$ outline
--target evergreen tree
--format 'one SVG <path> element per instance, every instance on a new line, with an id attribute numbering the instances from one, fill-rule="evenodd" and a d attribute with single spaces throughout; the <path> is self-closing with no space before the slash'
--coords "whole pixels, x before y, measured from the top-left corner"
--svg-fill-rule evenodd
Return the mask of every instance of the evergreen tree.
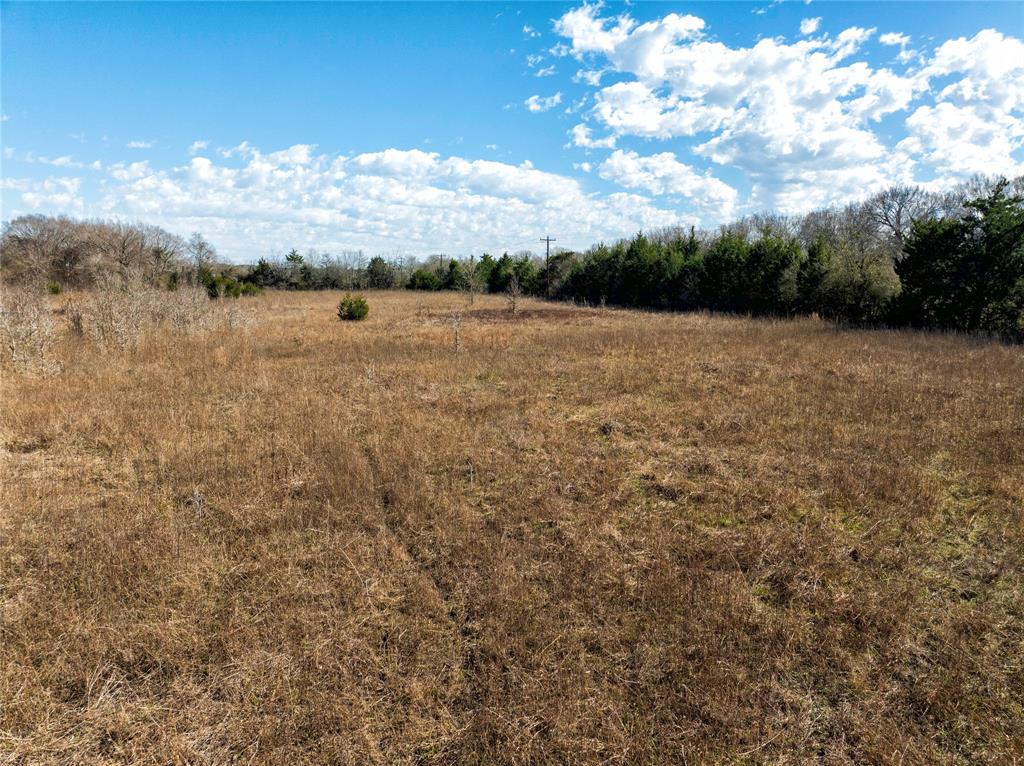
<path id="1" fill-rule="evenodd" d="M 389 289 L 394 286 L 396 276 L 394 267 L 390 264 L 381 256 L 375 256 L 370 260 L 366 270 L 366 278 L 368 287 L 372 289 Z"/>

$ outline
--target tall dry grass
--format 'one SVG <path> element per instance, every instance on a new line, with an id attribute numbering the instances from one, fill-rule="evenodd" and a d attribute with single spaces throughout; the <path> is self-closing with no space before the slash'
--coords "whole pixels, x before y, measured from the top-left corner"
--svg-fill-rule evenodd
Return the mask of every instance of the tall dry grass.
<path id="1" fill-rule="evenodd" d="M 269 294 L 254 300 L 261 322 L 248 330 L 152 336 L 120 354 L 91 343 L 70 347 L 56 376 L 3 375 L 0 536 L 0 761 L 15 763 L 1011 763 L 1024 759 L 1024 356 L 1021 349 L 942 335 L 840 331 L 821 323 L 577 309 L 522 301 L 513 318 L 501 298 L 371 293 L 369 319 L 345 324 L 334 319 L 335 294 Z M 462 311 L 455 353 L 452 311 Z"/>

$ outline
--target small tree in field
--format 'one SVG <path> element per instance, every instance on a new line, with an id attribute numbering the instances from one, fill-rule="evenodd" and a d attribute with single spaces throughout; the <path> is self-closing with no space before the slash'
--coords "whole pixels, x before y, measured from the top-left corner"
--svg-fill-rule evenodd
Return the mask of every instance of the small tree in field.
<path id="1" fill-rule="evenodd" d="M 517 276 L 514 273 L 509 279 L 506 291 L 506 297 L 512 314 L 516 314 L 517 310 L 518 301 L 522 294 L 522 290 Z"/>
<path id="2" fill-rule="evenodd" d="M 366 299 L 361 295 L 346 295 L 339 303 L 337 313 L 339 320 L 346 321 L 358 321 L 364 319 L 368 314 L 369 309 Z"/>

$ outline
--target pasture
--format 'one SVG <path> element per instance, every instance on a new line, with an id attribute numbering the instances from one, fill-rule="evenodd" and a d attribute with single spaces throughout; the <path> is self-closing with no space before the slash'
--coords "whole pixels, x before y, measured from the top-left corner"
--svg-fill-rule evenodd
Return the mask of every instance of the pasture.
<path id="1" fill-rule="evenodd" d="M 337 321 L 338 292 L 270 293 L 238 302 L 248 321 L 193 334 L 152 333 L 135 349 L 116 354 L 67 335 L 56 350 L 61 370 L 43 377 L 4 371 L 0 503 L 0 764 L 180 763 L 1013 763 L 1024 757 L 1024 350 L 948 334 L 837 329 L 828 323 L 587 308 L 522 299 L 514 315 L 502 296 L 370 291 L 366 321 Z"/>

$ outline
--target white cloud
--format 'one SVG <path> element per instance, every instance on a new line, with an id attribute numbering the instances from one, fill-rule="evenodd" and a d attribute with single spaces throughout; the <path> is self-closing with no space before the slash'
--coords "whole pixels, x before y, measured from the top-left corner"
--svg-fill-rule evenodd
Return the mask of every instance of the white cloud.
<path id="1" fill-rule="evenodd" d="M 897 46 L 905 46 L 910 43 L 910 38 L 908 35 L 900 33 L 891 32 L 889 33 L 885 33 L 879 36 L 879 42 L 884 45 Z"/>
<path id="2" fill-rule="evenodd" d="M 571 52 L 578 57 L 584 53 L 597 52 L 611 54 L 620 45 L 627 40 L 630 32 L 636 23 L 625 14 L 613 20 L 598 19 L 600 4 L 589 5 L 585 4 L 579 8 L 569 11 L 556 21 L 555 32 L 572 40 Z"/>
<path id="3" fill-rule="evenodd" d="M 556 71 L 556 67 L 553 65 L 539 69 L 535 73 L 535 77 L 544 77 L 554 75 Z"/>
<path id="4" fill-rule="evenodd" d="M 543 112 L 551 109 L 561 103 L 562 99 L 562 93 L 558 92 L 551 96 L 545 97 L 537 95 L 533 95 L 526 99 L 524 103 L 530 112 Z"/>
<path id="5" fill-rule="evenodd" d="M 821 21 L 821 17 L 816 17 L 814 18 L 806 18 L 801 20 L 799 28 L 801 35 L 812 35 L 818 30 Z"/>
<path id="6" fill-rule="evenodd" d="M 30 211 L 39 210 L 56 210 L 75 215 L 84 215 L 85 204 L 80 194 L 81 180 L 74 177 L 57 177 L 39 180 L 35 179 L 4 179 L 2 183 L 3 188 L 19 191 L 22 204 Z"/>
<path id="7" fill-rule="evenodd" d="M 584 124 L 578 124 L 571 129 L 570 133 L 572 140 L 572 145 L 579 147 L 588 149 L 605 148 L 613 148 L 617 139 L 614 135 L 599 139 L 594 139 L 590 128 Z"/>
<path id="8" fill-rule="evenodd" d="M 221 157 L 228 158 L 235 156 L 248 156 L 252 154 L 253 150 L 247 141 L 243 141 L 234 147 L 227 149 L 217 149 Z"/>
<path id="9" fill-rule="evenodd" d="M 149 174 L 150 170 L 148 160 L 128 164 L 122 163 L 117 163 L 111 166 L 109 170 L 111 176 L 117 180 L 122 181 L 129 181 L 141 178 Z"/>
<path id="10" fill-rule="evenodd" d="M 142 149 L 151 148 L 154 146 L 154 142 L 150 141 L 138 140 L 133 140 L 126 144 L 127 148 L 138 149 Z"/>
<path id="11" fill-rule="evenodd" d="M 733 215 L 738 194 L 736 190 L 708 173 L 700 173 L 693 168 L 678 161 L 675 154 L 666 152 L 644 157 L 632 151 L 615 150 L 601 165 L 599 171 L 601 177 L 618 183 L 628 188 L 641 189 L 655 195 L 678 195 L 693 201 L 703 212 L 713 214 L 716 220 L 726 220 Z"/>
<path id="12" fill-rule="evenodd" d="M 522 29 L 522 33 L 526 36 L 530 38 L 535 38 L 540 36 L 540 32 L 539 32 L 529 25 L 524 25 Z"/>
<path id="13" fill-rule="evenodd" d="M 512 249 L 531 246 L 538 231 L 552 230 L 567 247 L 582 247 L 636 230 L 697 222 L 696 213 L 663 208 L 641 193 L 596 194 L 586 191 L 576 179 L 537 169 L 527 162 L 518 165 L 395 148 L 352 156 L 316 154 L 303 144 L 267 154 L 248 144 L 245 151 L 225 158 L 194 157 L 183 166 L 160 170 L 143 161 L 110 167 L 97 201 L 89 206 L 89 214 L 147 220 L 183 234 L 200 229 L 228 256 L 241 260 L 294 246 L 333 250 L 364 248 L 370 251 L 403 249 L 411 254 Z M 82 210 L 77 178 L 70 187 L 57 180 L 19 187 L 22 208 L 50 212 Z"/>
<path id="14" fill-rule="evenodd" d="M 20 153 L 13 147 L 4 147 L 3 158 L 30 164 L 39 164 L 57 167 L 80 169 L 84 168 L 99 169 L 101 164 L 97 161 L 89 164 L 75 160 L 71 155 L 65 155 L 53 157 L 38 155 L 31 151 Z"/>
<path id="15" fill-rule="evenodd" d="M 743 173 L 752 190 L 744 205 L 797 209 L 859 198 L 886 184 L 909 181 L 945 167 L 949 173 L 992 172 L 1000 161 L 1005 171 L 1019 166 L 1021 113 L 1024 105 L 1024 43 L 991 30 L 940 44 L 930 62 L 907 48 L 908 36 L 889 31 L 878 39 L 885 45 L 900 45 L 899 69 L 872 65 L 863 59 L 862 48 L 877 34 L 874 28 L 850 27 L 834 35 L 818 34 L 820 19 L 803 19 L 799 41 L 765 38 L 748 47 L 735 47 L 705 37 L 702 19 L 674 14 L 641 25 L 625 14 L 602 19 L 599 4 L 570 10 L 554 23 L 556 31 L 567 39 L 567 49 L 589 66 L 574 78 L 595 88 L 588 120 L 572 129 L 573 145 L 587 149 L 612 148 L 621 137 L 636 137 L 655 141 L 690 140 L 689 150 L 717 164 L 731 166 Z M 882 135 L 876 126 L 888 115 L 905 113 L 908 140 Z M 584 72 L 617 72 L 616 81 L 604 87 Z M 947 107 L 920 110 L 921 100 L 930 96 Z M 942 158 L 950 150 L 960 150 L 957 161 Z M 592 133 L 600 126 L 607 136 L 595 141 Z M 925 63 L 915 68 L 909 63 L 920 59 Z"/>
<path id="16" fill-rule="evenodd" d="M 208 148 L 210 142 L 207 140 L 195 140 L 190 146 L 188 151 L 190 155 L 194 155 L 207 148 Z"/>
<path id="17" fill-rule="evenodd" d="M 1013 154 L 1024 146 L 1024 122 L 1008 114 L 979 105 L 958 106 L 951 103 L 940 103 L 934 106 L 920 106 L 906 120 L 909 136 L 900 143 L 900 148 L 909 153 L 918 154 L 941 175 L 953 180 L 977 173 L 1012 176 L 1024 174 L 1024 163 L 1014 158 Z"/>
<path id="18" fill-rule="evenodd" d="M 904 151 L 920 156 L 941 177 L 952 180 L 976 173 L 1014 175 L 1024 172 L 1021 153 L 1024 148 L 1024 42 L 990 29 L 981 31 L 973 37 L 945 41 L 938 47 L 922 71 L 923 78 L 937 78 L 946 85 L 938 92 L 935 105 L 921 105 L 905 120 L 909 136 L 899 144 Z"/>
<path id="19" fill-rule="evenodd" d="M 599 86 L 601 78 L 605 72 L 605 70 L 578 70 L 573 77 L 573 82 L 581 82 L 593 87 Z"/>

